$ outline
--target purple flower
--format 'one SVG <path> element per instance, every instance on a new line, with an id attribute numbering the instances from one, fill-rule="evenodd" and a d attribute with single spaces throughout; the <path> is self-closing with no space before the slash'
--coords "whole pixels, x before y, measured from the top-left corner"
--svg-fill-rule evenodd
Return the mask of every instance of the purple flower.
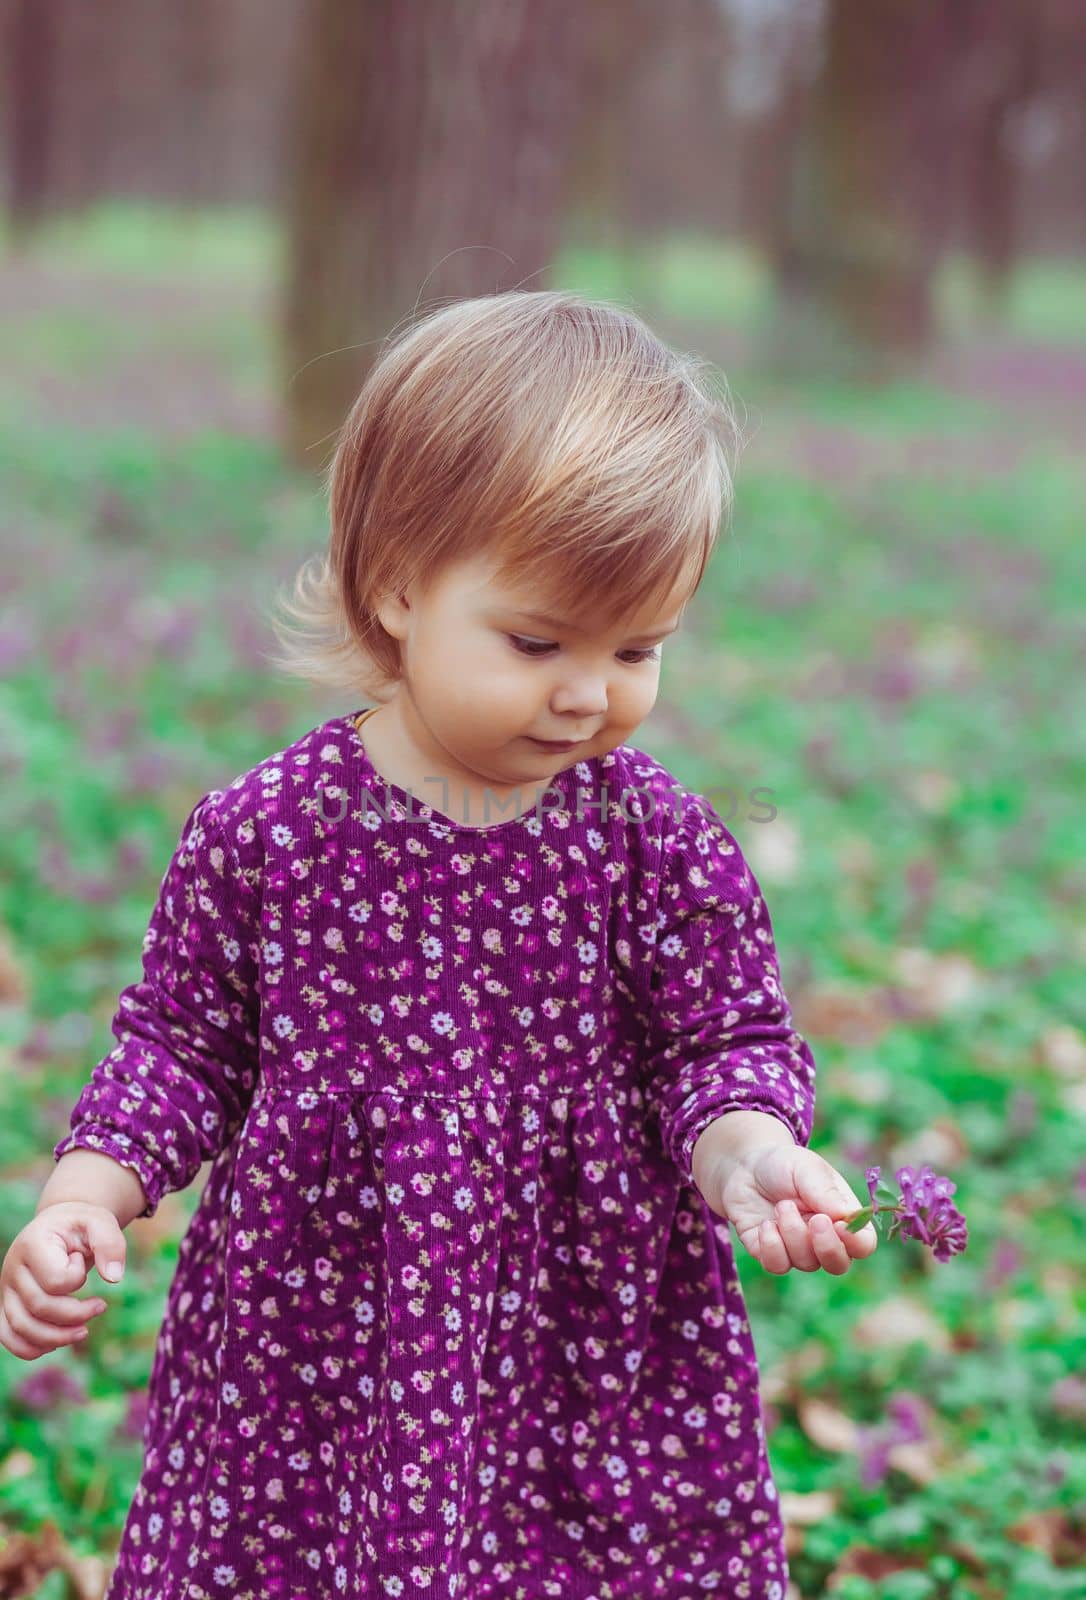
<path id="1" fill-rule="evenodd" d="M 985 1286 L 989 1288 L 998 1288 L 1022 1266 L 1022 1253 L 1018 1245 L 1010 1238 L 1000 1238 L 995 1245 L 988 1268 L 983 1279 Z"/>
<path id="2" fill-rule="evenodd" d="M 902 1391 L 892 1397 L 889 1403 L 889 1410 L 893 1420 L 894 1442 L 902 1443 L 923 1441 L 927 1436 L 926 1421 L 929 1410 L 926 1402 L 919 1396 L 909 1391 Z"/>
<path id="3" fill-rule="evenodd" d="M 860 1424 L 857 1431 L 857 1451 L 859 1459 L 860 1480 L 866 1488 L 874 1488 L 886 1477 L 889 1466 L 889 1454 L 892 1442 L 883 1429 L 866 1427 Z"/>
<path id="4" fill-rule="evenodd" d="M 12 1392 L 15 1399 L 29 1410 L 40 1412 L 50 1411 L 63 1403 L 82 1404 L 87 1400 L 87 1392 L 80 1378 L 58 1363 L 51 1363 L 42 1367 L 16 1385 Z"/>
<path id="5" fill-rule="evenodd" d="M 881 1167 L 871 1166 L 864 1172 L 871 1204 L 854 1215 L 850 1222 L 859 1226 L 880 1212 L 890 1211 L 893 1217 L 887 1237 L 892 1239 L 898 1232 L 903 1237 L 916 1238 L 932 1249 L 935 1259 L 945 1262 L 954 1254 L 966 1250 L 967 1230 L 965 1217 L 950 1201 L 957 1187 L 949 1178 L 936 1174 L 930 1166 L 923 1165 L 918 1169 L 903 1165 L 895 1174 L 900 1193 L 896 1197 L 890 1187 L 880 1182 Z"/>
<path id="6" fill-rule="evenodd" d="M 148 1396 L 146 1391 L 130 1391 L 127 1396 L 125 1415 L 117 1431 L 125 1437 L 141 1439 L 145 1427 L 148 1411 Z"/>

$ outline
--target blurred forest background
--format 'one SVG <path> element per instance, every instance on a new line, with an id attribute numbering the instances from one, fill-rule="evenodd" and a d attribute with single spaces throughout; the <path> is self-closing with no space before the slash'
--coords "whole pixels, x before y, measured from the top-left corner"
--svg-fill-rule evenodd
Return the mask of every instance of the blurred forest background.
<path id="1" fill-rule="evenodd" d="M 277 590 L 328 532 L 319 478 L 341 421 L 385 335 L 437 300 L 510 288 L 569 287 L 631 305 L 674 345 L 706 354 L 726 373 L 745 425 L 733 522 L 664 664 L 660 700 L 638 741 L 714 800 L 770 895 L 785 984 L 821 1067 L 813 1142 L 864 1197 L 863 1167 L 927 1161 L 956 1180 L 970 1248 L 946 1265 L 897 1240 L 846 1274 L 768 1274 L 735 1246 L 761 1364 L 770 1455 L 782 1494 L 795 1600 L 1020 1600 L 1086 1595 L 1086 1362 L 1082 1252 L 1086 1173 L 1084 597 L 1081 524 L 1086 473 L 1086 11 L 1074 0 L 456 0 L 216 0 L 2 0 L 0 363 L 0 1121 L 1 1249 L 30 1218 L 80 1086 L 107 1049 L 119 990 L 138 975 L 140 942 L 180 825 L 194 800 L 346 707 L 274 674 L 266 613 Z M 146 1379 L 191 1191 L 130 1226 L 127 1274 L 88 1339 L 29 1365 L 0 1357 L 0 1595 L 99 1600 L 139 1468 Z"/>

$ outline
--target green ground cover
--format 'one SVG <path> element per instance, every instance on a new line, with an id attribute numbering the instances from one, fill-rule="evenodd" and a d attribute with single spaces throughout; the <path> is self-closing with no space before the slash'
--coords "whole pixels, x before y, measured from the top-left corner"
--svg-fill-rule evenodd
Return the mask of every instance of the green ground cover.
<path id="1" fill-rule="evenodd" d="M 739 470 L 736 515 L 664 666 L 660 703 L 638 738 L 698 789 L 735 791 L 717 806 L 751 858 L 770 903 L 787 990 L 821 1067 L 813 1144 L 864 1194 L 863 1167 L 926 1160 L 955 1179 L 971 1232 L 967 1254 L 939 1266 L 914 1243 L 885 1244 L 847 1274 L 768 1274 L 735 1245 L 764 1377 L 769 1447 L 790 1528 L 794 1589 L 806 1600 L 1025 1600 L 1086 1595 L 1086 1364 L 1082 1246 L 1086 1193 L 1086 1003 L 1083 999 L 1086 751 L 1080 521 L 1086 474 L 1073 434 L 1086 364 L 1081 268 L 1041 262 L 1018 273 L 1000 334 L 1001 380 L 949 386 L 933 367 L 878 389 L 762 374 L 753 337 L 769 305 L 764 275 L 744 254 L 679 240 L 632 263 L 571 249 L 560 280 L 591 293 L 633 296 L 646 315 L 726 336 L 729 379 L 757 426 Z M 279 251 L 273 229 L 251 214 L 190 221 L 118 206 L 57 227 L 37 247 L 50 278 L 28 315 L 25 264 L 0 273 L 0 329 L 10 355 L 1 384 L 0 780 L 7 804 L 0 839 L 0 1249 L 30 1217 L 81 1082 L 106 1049 L 118 991 L 135 976 L 146 919 L 183 817 L 195 799 L 345 706 L 273 675 L 260 609 L 325 532 L 325 510 L 313 481 L 286 470 L 259 419 L 274 362 L 265 312 Z M 0 1357 L 0 1519 L 10 1533 L 55 1524 L 76 1552 L 111 1555 L 136 1478 L 145 1383 L 179 1239 L 197 1197 L 189 1190 L 129 1230 L 129 1272 L 85 1344 L 30 1363 Z M 969 272 L 952 263 L 939 283 L 946 334 L 990 376 L 994 342 L 971 331 Z M 207 402 L 206 422 L 169 410 L 173 355 Z M 59 1572 L 33 1591 L 43 1600 L 66 1594 Z M 1022 351 L 1037 404 L 1023 398 Z M 1066 381 L 1078 350 L 1080 388 Z"/>

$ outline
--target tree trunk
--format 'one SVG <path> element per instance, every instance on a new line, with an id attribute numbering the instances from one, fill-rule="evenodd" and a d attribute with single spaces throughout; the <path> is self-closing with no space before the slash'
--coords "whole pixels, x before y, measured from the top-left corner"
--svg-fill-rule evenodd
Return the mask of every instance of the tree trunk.
<path id="1" fill-rule="evenodd" d="M 915 0 L 829 0 L 822 69 L 811 91 L 805 136 L 799 141 L 775 263 L 784 316 L 791 340 L 797 322 L 818 329 L 822 347 L 879 370 L 905 352 L 923 349 L 933 332 L 931 281 L 940 241 L 929 225 L 940 213 L 938 187 L 947 174 L 928 169 L 933 147 L 950 159 L 941 132 L 947 128 L 947 29 L 938 7 Z"/>
<path id="2" fill-rule="evenodd" d="M 49 181 L 49 159 L 53 114 L 57 34 L 54 0 L 16 0 L 8 16 L 7 59 L 8 159 L 9 174 L 8 216 L 12 246 L 19 248 L 46 212 Z"/>
<path id="3" fill-rule="evenodd" d="M 559 205 L 582 86 L 586 31 L 573 0 L 399 0 L 313 0 L 304 13 L 297 57 L 293 152 L 285 193 L 288 247 L 284 324 L 285 449 L 292 460 L 319 471 L 333 450 L 336 433 L 386 335 L 425 304 L 521 286 L 543 288 L 559 234 Z"/>
<path id="4" fill-rule="evenodd" d="M 989 15 L 989 35 L 981 47 L 982 70 L 978 72 L 976 131 L 973 147 L 972 181 L 966 195 L 971 237 L 978 270 L 983 317 L 994 322 L 1004 313 L 1010 280 L 1018 253 L 1017 216 L 1019 173 L 1009 137 L 1012 116 L 1026 105 L 1039 86 L 1040 30 L 1036 11 L 1022 12 L 1013 3 L 998 10 L 994 29 Z"/>

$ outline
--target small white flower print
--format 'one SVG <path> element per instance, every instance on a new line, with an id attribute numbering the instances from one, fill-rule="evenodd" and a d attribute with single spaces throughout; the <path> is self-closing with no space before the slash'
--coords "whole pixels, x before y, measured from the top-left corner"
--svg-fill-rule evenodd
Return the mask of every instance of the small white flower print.
<path id="1" fill-rule="evenodd" d="M 232 966 L 237 962 L 241 954 L 241 945 L 235 940 L 229 939 L 223 942 L 223 955 L 225 960 Z"/>
<path id="2" fill-rule="evenodd" d="M 368 901 L 356 901 L 347 908 L 347 913 L 351 920 L 357 923 L 363 923 L 368 922 L 372 913 L 372 907 Z"/>
<path id="3" fill-rule="evenodd" d="M 449 1012 L 435 1012 L 431 1019 L 431 1026 L 434 1032 L 442 1036 L 448 1036 L 455 1032 L 455 1020 Z"/>
<path id="4" fill-rule="evenodd" d="M 294 1030 L 293 1020 L 287 1015 L 281 1013 L 272 1017 L 272 1028 L 276 1035 L 281 1038 L 290 1036 Z"/>
<path id="5" fill-rule="evenodd" d="M 216 1583 L 224 1587 L 228 1586 L 233 1587 L 236 1583 L 236 1570 L 230 1565 L 221 1565 L 214 1569 L 213 1578 Z"/>
<path id="6" fill-rule="evenodd" d="M 285 824 L 274 824 L 270 830 L 272 842 L 279 846 L 288 849 L 293 847 L 295 843 L 295 837 L 291 828 Z"/>
<path id="7" fill-rule="evenodd" d="M 264 966 L 270 968 L 276 968 L 282 965 L 284 960 L 284 953 L 281 945 L 273 941 L 264 941 L 262 946 L 261 959 Z"/>

